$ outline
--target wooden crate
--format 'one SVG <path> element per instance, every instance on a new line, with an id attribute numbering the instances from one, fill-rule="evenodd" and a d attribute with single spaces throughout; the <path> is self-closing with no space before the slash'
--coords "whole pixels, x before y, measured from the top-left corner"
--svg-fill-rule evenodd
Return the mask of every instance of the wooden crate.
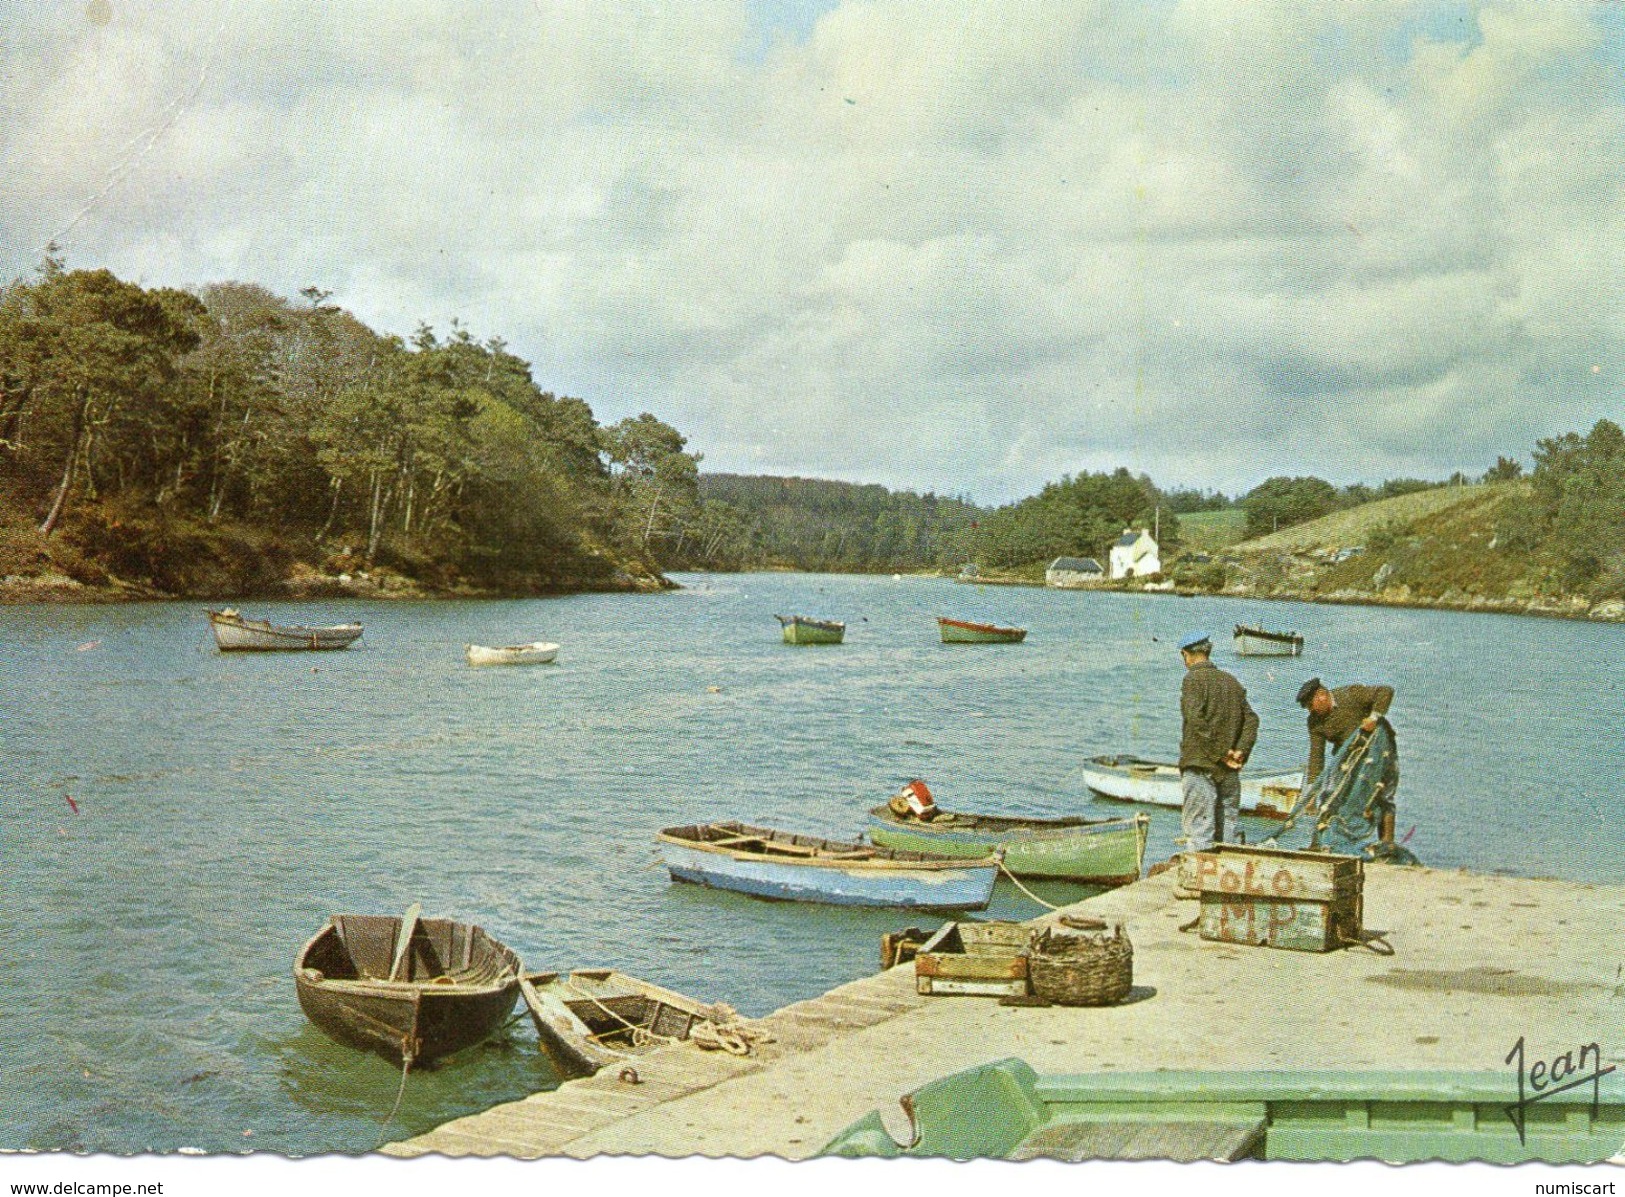
<path id="1" fill-rule="evenodd" d="M 951 994 L 987 996 L 1020 996 L 1029 993 L 1027 946 L 1033 929 L 1018 922 L 948 922 L 921 948 L 915 958 L 917 992 L 924 994 Z"/>
<path id="2" fill-rule="evenodd" d="M 1202 939 L 1321 952 L 1360 942 L 1363 926 L 1363 859 L 1354 856 L 1221 845 L 1211 852 L 1195 854 L 1196 881 L 1201 903 L 1198 930 Z"/>

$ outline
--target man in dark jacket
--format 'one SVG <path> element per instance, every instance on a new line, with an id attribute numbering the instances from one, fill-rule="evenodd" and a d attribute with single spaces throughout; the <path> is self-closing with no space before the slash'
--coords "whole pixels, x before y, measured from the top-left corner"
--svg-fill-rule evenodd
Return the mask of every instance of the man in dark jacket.
<path id="1" fill-rule="evenodd" d="M 1246 692 L 1236 678 L 1211 664 L 1211 638 L 1200 632 L 1184 637 L 1179 646 L 1186 669 L 1181 695 L 1182 733 L 1179 762 L 1183 792 L 1182 826 L 1188 851 L 1206 851 L 1217 842 L 1235 842 L 1238 837 L 1240 788 L 1239 772 L 1253 749 L 1258 734 L 1258 718 L 1246 700 Z"/>
<path id="2" fill-rule="evenodd" d="M 1297 702 L 1309 711 L 1307 723 L 1310 745 L 1310 752 L 1305 784 L 1312 785 L 1323 771 L 1328 742 L 1335 754 L 1356 730 L 1371 733 L 1387 714 L 1395 693 L 1391 686 L 1351 684 L 1330 691 L 1316 676 L 1304 683 L 1297 695 Z M 1388 807 L 1380 821 L 1380 837 L 1384 842 L 1392 840 L 1394 817 L 1391 793 Z"/>

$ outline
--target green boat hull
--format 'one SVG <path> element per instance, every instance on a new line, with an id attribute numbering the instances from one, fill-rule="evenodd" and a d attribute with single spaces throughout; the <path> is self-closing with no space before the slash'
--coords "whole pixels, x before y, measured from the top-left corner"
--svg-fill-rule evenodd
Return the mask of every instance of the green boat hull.
<path id="1" fill-rule="evenodd" d="M 872 842 L 885 847 L 971 859 L 983 858 L 995 849 L 1003 849 L 1005 869 L 1019 877 L 1061 879 L 1096 885 L 1122 885 L 1138 879 L 1142 870 L 1149 820 L 1145 815 L 1073 827 L 1049 828 L 1037 825 L 993 832 L 947 824 L 905 823 L 892 820 L 879 813 L 883 807 L 872 813 L 868 833 Z"/>
<path id="2" fill-rule="evenodd" d="M 1255 1072 L 1177 1071 L 1040 1076 L 1021 1060 L 1008 1059 L 940 1078 L 911 1093 L 905 1103 L 914 1141 L 905 1145 L 894 1140 L 876 1110 L 846 1128 L 820 1154 L 851 1157 L 1048 1158 L 1238 1159 L 1321 1161 L 1381 1160 L 1393 1163 L 1444 1161 L 1592 1163 L 1610 1159 L 1625 1141 L 1625 1097 L 1615 1073 L 1519 1107 L 1516 1080 L 1504 1072 L 1366 1071 Z"/>
<path id="3" fill-rule="evenodd" d="M 780 617 L 784 643 L 798 645 L 837 645 L 843 642 L 845 625 L 837 622 L 812 620 L 801 617 Z"/>

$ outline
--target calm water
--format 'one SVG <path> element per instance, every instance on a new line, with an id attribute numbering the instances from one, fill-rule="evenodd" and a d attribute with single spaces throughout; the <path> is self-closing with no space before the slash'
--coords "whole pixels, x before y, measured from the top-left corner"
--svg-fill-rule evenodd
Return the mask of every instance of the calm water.
<path id="1" fill-rule="evenodd" d="M 862 829 L 864 809 L 919 775 L 946 806 L 1039 814 L 1125 812 L 1087 798 L 1077 766 L 1100 751 L 1169 756 L 1178 741 L 1179 634 L 1200 626 L 1220 635 L 1239 619 L 1304 631 L 1310 644 L 1301 663 L 1217 656 L 1243 680 L 1264 722 L 1255 764 L 1293 766 L 1306 754 L 1302 712 L 1290 700 L 1303 678 L 1394 683 L 1402 768 L 1399 828 L 1427 864 L 1625 883 L 1619 798 L 1622 629 L 1511 617 L 959 586 L 949 581 L 797 575 L 686 576 L 680 593 L 505 602 L 258 604 L 252 612 L 291 622 L 364 621 L 365 640 L 345 654 L 220 656 L 197 604 L 0 609 L 0 1147 L 84 1151 L 369 1152 L 400 1083 L 388 1062 L 332 1044 L 303 1019 L 289 974 L 295 950 L 332 912 L 397 912 L 416 899 L 428 913 L 481 922 L 537 969 L 611 964 L 755 1016 L 874 971 L 879 935 L 931 916 L 771 903 L 670 883 L 656 862 L 652 834 L 665 825 L 736 816 L 846 837 Z M 554 1084 L 525 1023 L 409 1083 L 389 1139 Z M 472 670 L 461 645 L 537 639 L 564 645 L 556 667 Z M 1022 646 L 946 647 L 936 642 L 935 614 L 1021 623 L 1032 631 Z M 782 646 L 773 612 L 847 619 L 848 643 L 832 648 Z M 1152 814 L 1153 860 L 1174 851 L 1175 812 Z M 992 916 L 1029 917 L 1040 911 L 1001 881 Z M 1088 892 L 1053 883 L 1036 888 L 1054 902 Z"/>

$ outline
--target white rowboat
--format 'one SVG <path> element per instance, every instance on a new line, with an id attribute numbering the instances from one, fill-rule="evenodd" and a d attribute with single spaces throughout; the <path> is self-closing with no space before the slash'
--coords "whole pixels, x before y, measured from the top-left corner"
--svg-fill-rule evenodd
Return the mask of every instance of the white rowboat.
<path id="1" fill-rule="evenodd" d="M 490 647 L 470 644 L 466 646 L 466 657 L 470 665 L 537 664 L 553 663 L 561 646 L 555 643 L 533 642 L 528 644 L 499 647 Z"/>
<path id="2" fill-rule="evenodd" d="M 1184 805 L 1180 772 L 1176 764 L 1150 761 L 1127 755 L 1093 757 L 1082 769 L 1083 778 L 1089 789 L 1102 798 L 1180 808 Z M 1286 818 L 1303 784 L 1303 771 L 1275 771 L 1241 776 L 1240 810 L 1265 818 Z"/>
<path id="3" fill-rule="evenodd" d="M 346 648 L 362 635 L 362 625 L 353 623 L 320 627 L 290 625 L 274 625 L 267 621 L 245 619 L 234 609 L 207 612 L 218 648 L 222 651 L 255 651 L 336 650 Z"/>

